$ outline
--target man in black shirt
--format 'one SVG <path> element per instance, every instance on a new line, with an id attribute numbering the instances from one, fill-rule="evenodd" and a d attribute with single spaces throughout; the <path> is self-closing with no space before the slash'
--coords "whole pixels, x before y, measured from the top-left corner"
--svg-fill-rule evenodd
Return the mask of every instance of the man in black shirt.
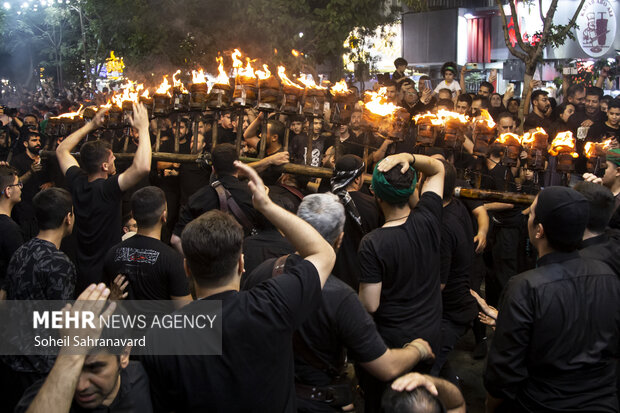
<path id="1" fill-rule="evenodd" d="M 109 348 L 99 347 L 86 355 L 88 348 L 79 348 L 63 347 L 48 376 L 36 382 L 27 389 L 14 412 L 45 413 L 79 413 L 94 412 L 123 413 L 132 412 L 149 413 L 153 412 L 149 390 L 149 380 L 143 367 L 139 362 L 129 360 L 130 348 L 113 347 Z M 95 317 L 113 314 L 107 310 L 103 313 L 92 304 L 107 299 L 110 292 L 103 283 L 97 286 L 92 285 L 83 292 L 75 303 L 73 308 L 96 311 Z M 101 329 L 89 331 L 88 338 L 97 339 L 101 335 Z M 81 338 L 86 338 L 83 331 L 77 330 Z"/>
<path id="2" fill-rule="evenodd" d="M 56 153 L 62 173 L 66 176 L 67 184 L 71 191 L 75 207 L 77 235 L 77 257 L 78 279 L 77 289 L 82 290 L 88 283 L 102 281 L 103 259 L 108 250 L 121 240 L 121 201 L 123 192 L 136 184 L 151 171 L 151 147 L 147 109 L 143 104 L 134 105 L 131 123 L 139 132 L 139 144 L 131 166 L 124 172 L 117 176 L 114 163 L 115 155 L 103 141 L 90 141 L 81 146 L 80 152 L 83 169 L 79 167 L 77 160 L 71 155 L 71 150 L 88 134 L 102 125 L 106 110 L 100 110 L 94 119 L 83 127 L 69 136 L 59 144 Z"/>
<path id="3" fill-rule="evenodd" d="M 600 142 L 607 139 L 613 139 L 616 143 L 620 143 L 620 101 L 616 99 L 609 102 L 607 113 L 607 120 L 604 122 L 599 122 L 595 123 L 589 128 L 586 140 L 594 142 Z"/>
<path id="4" fill-rule="evenodd" d="M 604 185 L 606 187 L 611 191 L 615 198 L 615 202 L 614 211 L 609 222 L 609 227 L 613 229 L 620 229 L 620 149 L 615 148 L 607 152 L 607 166 L 604 174 L 602 178 L 600 178 L 595 175 L 588 173 L 583 175 L 584 180 Z"/>
<path id="5" fill-rule="evenodd" d="M 167 214 L 165 193 L 157 187 L 149 186 L 136 191 L 131 199 L 132 209 L 132 214 L 136 221 L 138 227 L 137 234 L 110 249 L 105 258 L 104 269 L 104 280 L 109 286 L 118 274 L 123 274 L 128 281 L 127 298 L 133 300 L 179 300 L 179 307 L 192 300 L 189 289 L 189 284 L 183 266 L 183 257 L 175 250 L 160 241 L 162 228 L 165 223 Z"/>
<path id="6" fill-rule="evenodd" d="M 552 123 L 545 115 L 549 109 L 550 105 L 547 91 L 542 90 L 536 90 L 531 94 L 532 111 L 525 119 L 523 127 L 524 132 L 541 126 L 546 131 L 550 131 Z M 555 137 L 551 137 L 552 140 Z"/>
<path id="7" fill-rule="evenodd" d="M 531 207 L 528 223 L 529 238 L 539 255 L 537 268 L 521 274 L 510 280 L 500 305 L 496 331 L 489 353 L 485 375 L 485 386 L 488 392 L 487 411 L 495 411 L 504 407 L 511 411 L 583 411 L 615 412 L 619 409 L 616 388 L 616 366 L 619 353 L 620 321 L 620 278 L 602 261 L 581 258 L 577 250 L 587 224 L 589 215 L 588 200 L 571 188 L 554 186 L 546 188 L 538 195 Z"/>
<path id="8" fill-rule="evenodd" d="M 359 288 L 360 266 L 357 254 L 360 243 L 364 235 L 381 226 L 382 220 L 381 214 L 374 199 L 370 196 L 360 191 L 363 184 L 363 173 L 365 169 L 365 164 L 360 157 L 353 155 L 345 155 L 336 162 L 334 170 L 334 176 L 331 180 L 332 192 L 338 196 L 345 208 L 346 217 L 343 242 L 338 250 L 336 262 L 334 267 L 333 274 L 357 291 Z"/>
<path id="9" fill-rule="evenodd" d="M 385 217 L 385 224 L 380 228 L 373 230 L 362 239 L 358 253 L 361 271 L 360 278 L 360 298 L 365 307 L 374 317 L 379 332 L 389 347 L 399 347 L 418 337 L 428 341 L 434 352 L 438 351 L 440 343 L 441 300 L 440 279 L 440 236 L 444 172 L 443 163 L 427 156 L 402 153 L 385 158 L 375 167 L 372 184 L 377 201 Z M 362 385 L 366 394 L 366 411 L 378 411 L 383 384 L 372 381 Z M 418 204 L 412 209 L 415 191 L 415 172 L 412 166 L 427 177 Z"/>
<path id="10" fill-rule="evenodd" d="M 0 165 L 0 233 L 2 236 L 0 239 L 0 300 L 5 299 L 6 295 L 4 284 L 6 276 L 6 269 L 13 254 L 23 243 L 23 238 L 19 227 L 11 218 L 11 213 L 14 206 L 21 201 L 22 184 L 19 180 L 18 171 L 7 165 Z"/>
<path id="11" fill-rule="evenodd" d="M 433 356 L 430 347 L 423 339 L 416 339 L 406 345 L 404 349 L 387 349 L 370 316 L 365 310 L 354 291 L 337 278 L 330 276 L 323 287 L 321 307 L 295 332 L 293 343 L 295 358 L 295 374 L 298 408 L 300 412 L 334 412 L 353 402 L 350 380 L 346 379 L 344 354 L 361 365 L 364 369 L 383 381 L 390 380 L 410 369 L 419 361 Z M 298 216 L 310 224 L 337 250 L 343 238 L 345 211 L 338 198 L 332 194 L 313 194 L 306 197 L 299 207 Z M 277 267 L 283 264 L 271 258 L 246 277 L 244 289 L 249 289 L 277 275 Z M 297 254 L 284 259 L 284 271 L 303 260 Z M 329 401 L 329 391 L 335 395 L 335 400 Z"/>
<path id="12" fill-rule="evenodd" d="M 313 118 L 311 135 L 313 140 L 312 143 L 311 159 L 307 160 L 308 148 L 308 137 L 304 134 L 297 135 L 290 140 L 289 150 L 291 162 L 301 164 L 308 164 L 311 166 L 321 166 L 321 161 L 326 150 L 333 145 L 333 140 L 331 136 L 323 132 L 323 118 Z"/>
<path id="13" fill-rule="evenodd" d="M 477 308 L 476 301 L 470 293 L 470 281 L 474 256 L 474 242 L 473 225 L 466 208 L 458 199 L 454 199 L 453 195 L 456 179 L 456 171 L 453 165 L 443 161 L 445 173 L 443 196 L 443 211 L 441 227 L 440 272 L 442 296 L 441 349 L 431 370 L 431 375 L 439 375 L 456 343 L 472 324 L 477 314 Z M 443 376 L 451 380 L 457 379 L 452 375 L 444 371 Z"/>
<path id="14" fill-rule="evenodd" d="M 240 225 L 229 215 L 217 210 L 207 212 L 187 225 L 182 234 L 182 241 L 187 273 L 192 277 L 198 298 L 202 300 L 221 300 L 223 324 L 222 356 L 146 356 L 143 361 L 151 381 L 151 391 L 156 411 L 216 411 L 295 412 L 295 394 L 293 384 L 292 334 L 320 304 L 320 292 L 334 266 L 335 254 L 331 246 L 307 223 L 274 204 L 266 194 L 263 183 L 254 169 L 237 161 L 235 165 L 242 174 L 249 177 L 254 207 L 284 233 L 304 260 L 283 274 L 261 284 L 252 290 L 238 292 L 244 265 L 242 251 L 243 231 Z M 181 330 L 178 339 L 179 347 L 186 341 L 205 340 L 201 330 Z M 177 312 L 182 314 L 193 309 L 192 303 Z M 149 341 L 157 344 L 157 337 Z"/>

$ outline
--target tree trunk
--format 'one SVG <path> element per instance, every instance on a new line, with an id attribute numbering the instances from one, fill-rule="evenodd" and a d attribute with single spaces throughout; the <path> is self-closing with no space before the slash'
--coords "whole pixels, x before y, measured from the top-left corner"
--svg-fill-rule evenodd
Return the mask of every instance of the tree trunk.
<path id="1" fill-rule="evenodd" d="M 521 103 L 519 111 L 519 115 L 522 119 L 524 116 L 524 112 L 526 101 L 526 97 L 530 90 L 530 83 L 533 78 L 536 71 L 537 65 L 537 59 L 535 58 L 533 59 L 529 59 L 525 63 L 526 68 L 523 81 L 524 85 L 521 97 Z"/>

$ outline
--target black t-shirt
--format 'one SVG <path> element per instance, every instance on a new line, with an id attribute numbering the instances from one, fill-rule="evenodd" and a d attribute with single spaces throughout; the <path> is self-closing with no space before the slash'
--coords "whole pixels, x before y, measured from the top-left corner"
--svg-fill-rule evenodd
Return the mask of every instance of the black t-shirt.
<path id="1" fill-rule="evenodd" d="M 105 179 L 97 179 L 89 183 L 87 174 L 77 166 L 73 166 L 66 171 L 66 181 L 72 195 L 76 219 L 74 230 L 77 234 L 77 258 L 78 280 L 77 290 L 81 291 L 89 284 L 103 281 L 102 273 L 104 257 L 108 250 L 121 241 L 121 206 L 122 192 L 118 183 L 118 174 Z"/>
<path id="2" fill-rule="evenodd" d="M 553 128 L 553 123 L 547 118 L 543 118 L 533 112 L 532 112 L 526 116 L 523 127 L 524 132 L 539 127 L 543 128 L 546 131 L 550 133 Z M 551 140 L 555 136 L 550 136 Z"/>
<path id="3" fill-rule="evenodd" d="M 345 212 L 345 218 L 344 235 L 341 246 L 338 251 L 336 261 L 333 269 L 332 274 L 339 278 L 356 291 L 358 291 L 359 285 L 359 279 L 361 271 L 357 252 L 361 241 L 364 235 L 381 226 L 383 218 L 374 198 L 359 191 L 351 191 L 349 193 L 360 215 L 362 223 L 361 229 L 349 214 Z"/>
<path id="4" fill-rule="evenodd" d="M 189 198 L 188 203 L 181 208 L 178 220 L 173 232 L 175 235 L 180 236 L 185 226 L 194 219 L 206 212 L 211 210 L 220 208 L 219 198 L 215 189 L 210 185 L 202 188 Z M 252 199 L 252 195 L 246 183 L 231 175 L 223 175 L 218 180 L 229 192 L 245 215 L 254 224 L 259 221 L 259 212 L 253 208 Z M 245 228 L 246 235 L 249 235 L 249 231 Z"/>
<path id="5" fill-rule="evenodd" d="M 435 352 L 439 350 L 440 324 L 442 309 L 440 283 L 440 239 L 442 208 L 442 200 L 436 193 L 426 192 L 421 197 L 417 205 L 404 224 L 395 227 L 379 228 L 369 233 L 362 239 L 358 253 L 361 268 L 360 283 L 382 283 L 380 303 L 374 315 L 378 330 L 389 347 L 400 347 L 417 338 L 422 338 L 430 343 Z"/>
<path id="6" fill-rule="evenodd" d="M 278 277 L 262 283 L 249 291 L 225 291 L 203 299 L 208 300 L 222 300 L 222 356 L 145 356 L 143 362 L 151 382 L 151 393 L 156 411 L 237 412 L 295 412 L 294 366 L 293 362 L 292 339 L 293 332 L 317 309 L 321 301 L 320 279 L 314 264 L 304 260 Z M 199 342 L 212 338 L 212 332 L 208 331 L 209 338 L 200 329 L 186 329 L 179 332 L 178 345 L 186 341 Z M 191 303 L 176 312 L 181 315 L 192 311 L 196 303 Z M 157 346 L 158 341 L 155 337 L 147 340 Z"/>
<path id="7" fill-rule="evenodd" d="M 160 184 L 163 190 L 167 191 L 179 192 L 181 187 L 181 182 L 182 178 L 180 174 L 176 176 L 164 176 L 162 170 L 161 173 Z M 175 139 L 172 137 L 162 142 L 161 141 L 160 152 L 174 153 Z M 184 143 L 179 143 L 179 154 L 190 154 L 190 140 L 186 139 Z M 171 167 L 166 169 L 174 169 L 180 172 L 183 164 L 181 164 L 181 167 L 177 168 Z"/>
<path id="8" fill-rule="evenodd" d="M 236 144 L 236 134 L 232 128 L 228 129 L 229 128 L 224 128 L 220 125 L 218 125 L 217 144 L 225 143 Z M 212 129 L 205 134 L 205 150 L 211 153 L 212 149 Z"/>
<path id="9" fill-rule="evenodd" d="M 296 213 L 300 204 L 302 200 L 305 195 L 305 191 L 298 189 L 300 188 L 292 187 L 287 185 L 277 184 L 278 185 L 269 186 L 269 194 L 270 198 L 274 199 L 279 198 L 280 206 L 282 206 L 286 209 L 293 213 Z"/>
<path id="10" fill-rule="evenodd" d="M 341 141 L 341 145 L 342 155 L 351 154 L 355 155 L 363 159 L 364 153 L 364 140 L 363 134 L 356 135 L 353 131 L 349 130 L 349 137 L 345 141 Z"/>
<path id="11" fill-rule="evenodd" d="M 119 273 L 125 275 L 129 283 L 127 289 L 128 295 L 127 299 L 134 300 L 170 300 L 172 296 L 181 297 L 190 294 L 188 280 L 184 270 L 182 255 L 157 239 L 137 234 L 118 244 L 108 251 L 104 263 L 104 281 L 109 285 Z"/>
<path id="12" fill-rule="evenodd" d="M 266 260 L 271 258 L 275 258 L 296 252 L 294 247 L 281 235 L 277 229 L 273 228 L 260 231 L 258 234 L 245 238 L 243 245 L 245 275 L 250 274 L 253 270 Z M 244 283 L 244 277 L 241 282 Z"/>
<path id="13" fill-rule="evenodd" d="M 470 273 L 473 269 L 474 248 L 472 226 L 468 211 L 458 199 L 453 199 L 443 210 L 440 253 L 441 261 L 440 269 L 441 283 L 446 285 L 442 292 L 443 318 L 451 321 L 457 324 L 466 325 L 472 322 L 477 314 L 477 308 L 476 301 L 470 293 Z"/>
<path id="14" fill-rule="evenodd" d="M 39 192 L 41 184 L 51 181 L 49 176 L 48 159 L 42 159 L 41 162 L 43 167 L 40 171 L 31 174 L 30 178 L 24 182 L 24 186 L 22 190 L 22 203 L 26 203 L 31 204 L 33 197 Z M 29 157 L 26 152 L 24 152 L 12 158 L 11 165 L 17 169 L 20 177 L 29 171 L 34 160 Z"/>
<path id="15" fill-rule="evenodd" d="M 306 157 L 308 142 L 308 138 L 306 134 L 302 133 L 293 137 L 289 146 L 289 150 L 291 162 L 301 164 L 306 164 Z M 311 166 L 320 167 L 322 163 L 322 159 L 325 152 L 329 147 L 333 145 L 333 137 L 328 135 L 323 134 L 313 141 L 312 146 L 312 155 Z"/>
<path id="16" fill-rule="evenodd" d="M 497 163 L 491 170 L 487 169 L 485 164 L 482 174 L 481 183 L 481 189 L 505 192 L 516 192 L 516 187 L 512 173 L 509 167 Z M 515 207 L 506 210 L 492 211 L 489 215 L 495 225 L 512 227 L 520 225 L 521 219 L 521 208 Z"/>
<path id="17" fill-rule="evenodd" d="M 296 332 L 305 344 L 305 348 L 312 350 L 313 354 L 324 364 L 320 369 L 316 362 L 307 360 L 304 351 L 295 346 L 295 381 L 308 385 L 324 386 L 330 384 L 334 379 L 324 371 L 326 366 L 339 373 L 343 365 L 345 347 L 348 358 L 359 362 L 369 362 L 381 357 L 388 349 L 377 331 L 374 322 L 361 303 L 355 291 L 335 277 L 329 276 L 321 292 L 322 299 L 321 306 L 302 325 Z M 276 258 L 264 262 L 248 275 L 244 289 L 250 289 L 271 278 Z M 287 258 L 285 271 L 303 259 L 294 253 Z"/>
<path id="18" fill-rule="evenodd" d="M 19 226 L 8 216 L 0 213 L 0 233 L 3 237 L 0 237 L 0 289 L 5 289 L 4 284 L 6 275 L 6 271 L 11 258 L 16 250 L 23 244 L 23 238 Z"/>
<path id="19" fill-rule="evenodd" d="M 154 411 L 151 403 L 149 385 L 149 379 L 142 365 L 137 361 L 130 361 L 126 368 L 120 370 L 120 386 L 119 391 L 116 397 L 109 406 L 102 406 L 92 409 L 87 409 L 83 408 L 73 401 L 68 413 L 84 413 L 88 412 L 97 413 L 150 413 Z M 28 388 L 22 397 L 15 410 L 15 413 L 19 413 L 26 412 L 44 383 L 44 379 L 38 381 Z"/>
<path id="20" fill-rule="evenodd" d="M 594 124 L 589 128 L 587 136 L 588 141 L 596 142 L 600 142 L 609 138 L 615 139 L 620 143 L 620 128 L 613 128 L 605 122 L 599 122 Z"/>

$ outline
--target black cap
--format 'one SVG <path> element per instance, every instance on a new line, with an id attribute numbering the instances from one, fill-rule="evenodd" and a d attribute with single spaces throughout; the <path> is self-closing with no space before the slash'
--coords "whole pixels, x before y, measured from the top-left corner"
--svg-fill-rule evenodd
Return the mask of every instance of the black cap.
<path id="1" fill-rule="evenodd" d="M 335 165 L 335 171 L 355 171 L 361 168 L 363 164 L 363 160 L 358 156 L 351 154 L 342 155 L 338 160 Z"/>
<path id="2" fill-rule="evenodd" d="M 546 235 L 552 248 L 565 251 L 572 251 L 576 249 L 581 240 L 589 218 L 589 204 L 587 200 L 583 195 L 571 188 L 559 186 L 547 187 L 539 193 L 537 204 L 535 210 L 535 220 L 542 224 Z"/>

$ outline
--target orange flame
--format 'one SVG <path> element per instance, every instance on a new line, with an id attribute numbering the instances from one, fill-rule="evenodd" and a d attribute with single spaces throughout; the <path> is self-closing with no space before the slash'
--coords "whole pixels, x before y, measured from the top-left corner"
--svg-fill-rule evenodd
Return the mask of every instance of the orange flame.
<path id="1" fill-rule="evenodd" d="M 481 109 L 481 119 L 478 119 L 478 122 L 485 123 L 486 123 L 488 128 L 490 129 L 494 128 L 496 124 L 495 123 L 489 113 L 486 109 Z"/>
<path id="2" fill-rule="evenodd" d="M 144 93 L 140 96 L 146 99 L 149 99 L 150 98 L 149 91 L 147 88 Z"/>
<path id="3" fill-rule="evenodd" d="M 565 131 L 557 134 L 556 138 L 552 141 L 551 146 L 548 152 L 553 156 L 556 156 L 562 152 L 569 153 L 573 158 L 577 158 L 579 155 L 574 151 L 575 147 L 575 140 L 571 131 Z"/>
<path id="4" fill-rule="evenodd" d="M 342 95 L 346 95 L 350 93 L 351 91 L 349 90 L 345 80 L 343 78 L 342 80 L 338 82 L 331 88 L 330 92 L 333 96 L 337 96 L 338 94 Z"/>
<path id="5" fill-rule="evenodd" d="M 66 113 L 60 115 L 56 117 L 51 117 L 54 119 L 63 119 L 68 118 L 72 119 L 76 117 L 81 116 L 81 112 L 83 108 L 83 105 L 80 105 L 80 107 L 76 112 Z"/>
<path id="6" fill-rule="evenodd" d="M 503 133 L 497 138 L 496 142 L 502 144 L 507 144 L 511 145 L 520 146 L 521 144 L 521 140 L 520 136 L 513 133 Z"/>
<path id="7" fill-rule="evenodd" d="M 278 66 L 278 76 L 279 76 L 281 80 L 283 85 L 295 88 L 302 90 L 304 89 L 303 87 L 291 81 L 287 76 L 285 72 L 285 70 L 286 70 L 284 66 Z"/>
<path id="8" fill-rule="evenodd" d="M 383 87 L 376 92 L 366 92 L 367 102 L 362 102 L 363 107 L 372 113 L 381 116 L 387 116 L 395 114 L 400 107 L 388 101 L 387 94 L 387 88 Z"/>
<path id="9" fill-rule="evenodd" d="M 448 111 L 443 109 L 440 109 L 437 113 L 437 118 L 441 120 L 444 125 L 449 121 L 452 120 L 460 121 L 459 122 L 464 124 L 468 122 L 469 121 L 469 117 L 463 114 L 461 114 L 457 112 Z"/>
<path id="10" fill-rule="evenodd" d="M 414 117 L 414 121 L 416 124 L 421 123 L 430 123 L 434 126 L 439 126 L 443 125 L 443 121 L 442 120 L 438 118 L 437 114 L 429 112 L 428 112 L 424 114 L 419 114 Z"/>
<path id="11" fill-rule="evenodd" d="M 243 67 L 243 63 L 241 59 L 239 58 L 243 55 L 242 54 L 238 49 L 234 49 L 233 54 L 232 52 L 231 56 L 233 63 L 233 67 L 235 74 Z"/>
<path id="12" fill-rule="evenodd" d="M 238 74 L 239 76 L 244 77 L 251 78 L 255 78 L 256 76 L 253 68 L 251 65 L 251 59 L 246 57 L 246 66 L 243 68 L 239 69 Z"/>
<path id="13" fill-rule="evenodd" d="M 216 79 L 215 80 L 215 84 L 224 85 L 229 85 L 229 78 L 227 74 L 224 69 L 223 62 L 223 57 L 219 56 L 215 58 L 218 63 L 218 75 Z"/>
<path id="14" fill-rule="evenodd" d="M 608 150 L 610 147 L 613 139 L 611 138 L 599 143 L 589 142 L 585 143 L 585 153 L 586 157 L 590 158 L 594 158 L 598 156 L 597 153 L 597 149 L 604 153 L 604 151 Z"/>
<path id="15" fill-rule="evenodd" d="M 309 89 L 326 90 L 327 88 L 316 84 L 312 78 L 305 76 L 301 76 L 297 79 L 305 85 L 307 89 Z"/>
<path id="16" fill-rule="evenodd" d="M 292 55 L 296 57 L 299 57 L 300 56 L 300 52 L 294 49 L 292 49 L 291 52 Z"/>
<path id="17" fill-rule="evenodd" d="M 132 102 L 137 103 L 139 99 L 139 93 L 144 87 L 142 84 L 136 85 L 136 82 L 131 82 L 133 81 L 129 80 L 125 84 L 121 86 L 122 93 L 115 93 L 112 97 L 112 102 L 121 109 L 123 102 L 128 101 Z"/>
<path id="18" fill-rule="evenodd" d="M 197 71 L 196 70 L 192 70 L 192 83 L 195 84 L 200 84 L 207 83 L 204 71 L 201 67 L 201 69 Z"/>
<path id="19" fill-rule="evenodd" d="M 158 88 L 155 93 L 158 94 L 163 95 L 161 94 L 166 94 L 170 97 L 171 97 L 170 90 L 172 86 L 168 81 L 167 76 L 168 75 L 164 75 L 163 80 L 159 87 Z"/>
<path id="20" fill-rule="evenodd" d="M 175 77 L 181 73 L 181 71 L 179 68 L 173 75 L 173 86 L 180 89 L 181 93 L 185 94 L 189 93 L 185 87 L 184 86 L 181 80 L 179 80 Z"/>
<path id="21" fill-rule="evenodd" d="M 256 74 L 259 79 L 260 80 L 264 80 L 268 79 L 272 75 L 267 65 L 265 64 L 263 64 L 264 71 L 258 70 L 256 70 Z"/>
<path id="22" fill-rule="evenodd" d="M 541 139 L 544 135 L 546 141 L 548 135 L 544 129 L 540 127 L 537 127 L 535 131 L 530 133 L 531 132 L 526 132 L 523 136 L 521 141 L 523 145 L 530 145 L 535 142 L 537 137 L 541 137 Z"/>

